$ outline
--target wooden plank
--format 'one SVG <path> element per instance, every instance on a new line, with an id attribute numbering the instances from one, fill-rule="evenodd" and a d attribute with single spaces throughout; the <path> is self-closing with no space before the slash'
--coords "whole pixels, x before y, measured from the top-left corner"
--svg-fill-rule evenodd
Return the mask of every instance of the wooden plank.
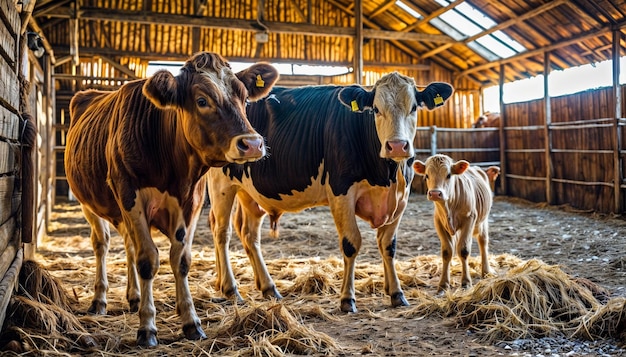
<path id="1" fill-rule="evenodd" d="M 0 176 L 0 223 L 7 221 L 10 216 L 15 213 L 15 210 L 18 205 L 14 203 L 18 198 L 13 196 L 17 194 L 14 191 L 14 187 L 15 177 L 11 176 Z"/>
<path id="2" fill-rule="evenodd" d="M 0 1 L 0 17 L 3 21 L 11 34 L 16 35 L 19 33 L 21 27 L 21 23 L 19 15 L 13 1 Z"/>
<path id="3" fill-rule="evenodd" d="M 9 245 L 17 241 L 19 232 L 17 224 L 17 221 L 15 217 L 11 217 L 5 222 L 0 226 L 0 252 L 4 252 Z"/>
<path id="4" fill-rule="evenodd" d="M 11 175 L 16 169 L 16 154 L 17 144 L 12 144 L 5 141 L 0 141 L 0 158 L 2 158 L 0 161 L 0 175 Z"/>
<path id="5" fill-rule="evenodd" d="M 9 60 L 11 66 L 15 66 L 16 48 L 16 35 L 11 34 L 4 21 L 0 22 L 0 49 L 1 55 Z"/>
<path id="6" fill-rule="evenodd" d="M 22 266 L 23 258 L 23 252 L 20 248 L 11 260 L 6 257 L 2 256 L 1 259 L 7 258 L 12 264 L 3 276 L 3 277 L 0 281 L 0 326 L 3 325 L 6 314 L 7 307 L 18 280 L 20 270 Z"/>
<path id="7" fill-rule="evenodd" d="M 19 117 L 15 114 L 8 110 L 4 107 L 0 105 L 0 138 L 7 139 L 13 141 L 17 141 L 19 138 Z"/>
<path id="8" fill-rule="evenodd" d="M 4 249 L 0 255 L 0 277 L 4 277 L 4 276 L 9 269 L 15 258 L 17 253 L 17 240 L 15 240 Z"/>
<path id="9" fill-rule="evenodd" d="M 19 81 L 16 74 L 11 67 L 1 55 L 0 58 L 0 99 L 4 102 L 8 104 L 13 112 L 17 112 L 19 105 Z"/>

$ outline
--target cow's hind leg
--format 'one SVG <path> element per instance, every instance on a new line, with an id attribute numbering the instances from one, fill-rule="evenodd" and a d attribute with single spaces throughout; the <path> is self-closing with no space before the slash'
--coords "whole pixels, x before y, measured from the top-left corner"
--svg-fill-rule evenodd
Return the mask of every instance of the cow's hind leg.
<path id="1" fill-rule="evenodd" d="M 396 232 L 400 220 L 399 219 L 389 225 L 380 227 L 377 230 L 377 242 L 379 251 L 383 260 L 384 274 L 384 287 L 385 293 L 389 295 L 391 299 L 391 304 L 393 307 L 404 306 L 410 306 L 404 295 L 397 274 L 394 263 L 396 251 Z"/>
<path id="2" fill-rule="evenodd" d="M 108 282 L 106 264 L 106 259 L 109 248 L 110 240 L 110 230 L 108 222 L 98 216 L 85 206 L 82 206 L 83 213 L 91 227 L 90 237 L 96 260 L 96 274 L 94 288 L 94 295 L 90 306 L 88 312 L 94 314 L 106 314 L 107 302 L 106 296 L 108 288 Z"/>
<path id="3" fill-rule="evenodd" d="M 477 239 L 478 245 L 481 257 L 481 272 L 483 279 L 492 273 L 490 266 L 488 257 L 489 253 L 488 245 L 489 244 L 488 222 L 486 218 L 481 224 L 479 234 L 478 232 Z"/>
<path id="4" fill-rule="evenodd" d="M 260 290 L 265 298 L 272 298 L 281 299 L 282 297 L 268 271 L 261 250 L 261 226 L 265 213 L 249 195 L 240 192 L 237 197 L 239 201 L 235 215 L 234 226 L 243 244 L 246 253 L 252 265 L 257 289 Z"/>

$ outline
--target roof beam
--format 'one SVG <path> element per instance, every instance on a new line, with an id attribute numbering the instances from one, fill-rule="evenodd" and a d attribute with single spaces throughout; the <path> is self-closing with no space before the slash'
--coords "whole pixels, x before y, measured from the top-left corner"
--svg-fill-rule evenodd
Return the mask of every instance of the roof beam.
<path id="1" fill-rule="evenodd" d="M 78 16 L 81 20 L 100 21 L 128 22 L 152 25 L 162 25 L 210 28 L 250 31 L 259 31 L 258 25 L 255 20 L 229 19 L 223 18 L 170 14 L 140 11 L 128 11 L 92 8 L 80 8 Z M 356 28 L 344 27 L 322 26 L 302 23 L 263 22 L 270 32 L 275 33 L 298 34 L 314 36 L 325 36 L 356 37 Z M 438 35 L 419 33 L 399 33 L 394 31 L 363 29 L 363 37 L 368 38 L 390 40 L 398 39 L 423 42 L 449 43 L 455 41 L 444 35 Z M 70 18 L 70 14 L 66 11 L 56 11 L 49 12 L 45 16 Z"/>
<path id="2" fill-rule="evenodd" d="M 443 51 L 451 47 L 455 44 L 466 44 L 479 38 L 520 23 L 521 22 L 557 7 L 570 0 L 556 0 L 547 3 L 537 8 L 517 17 L 508 20 L 470 37 L 458 42 L 445 44 L 425 53 L 420 56 L 421 59 L 425 59 Z"/>
<path id="3" fill-rule="evenodd" d="M 607 26 L 595 31 L 563 41 L 557 43 L 521 53 L 517 55 L 501 60 L 491 62 L 468 69 L 459 73 L 460 76 L 464 76 L 475 72 L 490 68 L 495 66 L 520 60 L 524 58 L 541 54 L 547 51 L 552 51 L 559 48 L 571 45 L 590 38 L 597 37 L 611 31 L 611 26 Z"/>

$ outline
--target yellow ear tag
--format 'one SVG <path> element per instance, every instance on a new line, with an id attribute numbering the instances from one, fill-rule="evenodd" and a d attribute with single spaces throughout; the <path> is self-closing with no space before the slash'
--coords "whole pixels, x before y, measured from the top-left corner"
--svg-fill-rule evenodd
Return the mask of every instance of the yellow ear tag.
<path id="1" fill-rule="evenodd" d="M 260 74 L 257 74 L 256 81 L 256 87 L 264 87 L 264 82 Z"/>
<path id="2" fill-rule="evenodd" d="M 437 94 L 434 98 L 433 100 L 435 105 L 438 106 L 442 105 L 444 103 L 444 99 L 442 98 L 440 94 Z"/>
<path id="3" fill-rule="evenodd" d="M 359 107 L 357 102 L 358 101 L 355 100 L 351 101 L 351 107 L 352 111 L 357 112 L 355 111 L 359 111 Z"/>

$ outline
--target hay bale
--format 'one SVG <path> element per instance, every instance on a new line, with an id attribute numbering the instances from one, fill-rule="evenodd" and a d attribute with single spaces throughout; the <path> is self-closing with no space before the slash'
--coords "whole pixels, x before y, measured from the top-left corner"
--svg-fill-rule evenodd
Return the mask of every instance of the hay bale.
<path id="1" fill-rule="evenodd" d="M 622 297 L 618 297 L 613 299 L 609 300 L 607 304 L 595 309 L 579 319 L 579 324 L 572 336 L 592 340 L 606 338 L 614 338 L 626 343 L 626 298 Z"/>

